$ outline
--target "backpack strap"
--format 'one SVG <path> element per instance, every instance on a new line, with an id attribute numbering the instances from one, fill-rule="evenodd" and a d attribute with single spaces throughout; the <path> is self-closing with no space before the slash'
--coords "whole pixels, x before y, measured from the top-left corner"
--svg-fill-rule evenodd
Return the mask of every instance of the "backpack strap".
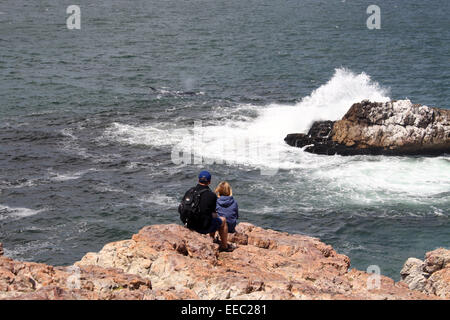
<path id="1" fill-rule="evenodd" d="M 202 189 L 204 190 L 197 191 L 200 195 L 205 192 L 209 190 L 207 189 Z"/>
<path id="2" fill-rule="evenodd" d="M 198 198 L 198 203 L 199 205 L 200 198 L 203 193 L 207 191 L 208 191 L 208 189 L 204 189 L 199 191 L 194 189 L 194 194 L 196 194 Z"/>

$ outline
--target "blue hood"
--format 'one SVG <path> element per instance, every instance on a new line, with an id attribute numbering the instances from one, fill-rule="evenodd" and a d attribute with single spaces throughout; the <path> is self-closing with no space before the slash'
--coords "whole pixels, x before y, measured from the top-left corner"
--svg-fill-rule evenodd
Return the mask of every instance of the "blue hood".
<path id="1" fill-rule="evenodd" d="M 216 210 L 219 216 L 222 216 L 226 218 L 228 223 L 233 223 L 235 224 L 237 219 L 239 218 L 238 211 L 238 207 L 237 203 L 232 196 L 221 196 L 221 197 L 217 199 L 216 208 Z"/>
<path id="2" fill-rule="evenodd" d="M 222 207 L 226 208 L 232 205 L 235 201 L 233 197 L 231 196 L 220 196 L 217 200 L 217 204 Z"/>

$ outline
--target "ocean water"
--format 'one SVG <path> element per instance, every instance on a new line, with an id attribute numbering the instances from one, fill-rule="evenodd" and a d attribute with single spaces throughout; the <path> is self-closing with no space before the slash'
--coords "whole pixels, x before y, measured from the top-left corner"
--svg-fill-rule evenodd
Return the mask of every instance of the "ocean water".
<path id="1" fill-rule="evenodd" d="M 450 247 L 450 157 L 319 156 L 288 146 L 282 141 L 287 133 L 306 132 L 314 120 L 339 120 L 353 103 L 366 99 L 377 101 L 404 99 L 430 106 L 449 108 L 450 59 L 450 37 L 449 2 L 445 0 L 417 1 L 289 0 L 207 1 L 81 0 L 76 3 L 81 9 L 81 30 L 68 30 L 66 9 L 73 2 L 51 0 L 35 2 L 20 0 L 1 0 L 0 10 L 0 239 L 8 256 L 16 259 L 60 265 L 72 264 L 89 251 L 99 251 L 106 243 L 128 238 L 146 224 L 179 223 L 177 205 L 184 191 L 195 183 L 197 173 L 206 167 L 213 175 L 212 187 L 222 180 L 229 181 L 239 205 L 241 219 L 266 228 L 314 236 L 350 257 L 353 267 L 364 270 L 371 265 L 379 265 L 382 273 L 398 280 L 401 267 L 408 257 L 423 258 L 425 253 L 438 247 Z M 368 30 L 366 8 L 373 3 L 381 7 L 381 30 Z"/>

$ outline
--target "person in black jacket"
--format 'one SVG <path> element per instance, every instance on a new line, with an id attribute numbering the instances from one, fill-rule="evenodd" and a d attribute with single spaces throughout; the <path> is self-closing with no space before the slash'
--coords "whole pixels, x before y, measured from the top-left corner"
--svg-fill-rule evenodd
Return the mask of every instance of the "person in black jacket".
<path id="1" fill-rule="evenodd" d="M 213 234 L 217 231 L 219 232 L 220 242 L 219 251 L 230 251 L 232 250 L 228 243 L 228 229 L 226 221 L 226 218 L 217 216 L 216 207 L 217 197 L 215 193 L 210 190 L 209 186 L 211 182 L 211 174 L 207 171 L 201 171 L 198 177 L 198 185 L 194 188 L 198 191 L 206 189 L 206 192 L 201 192 L 200 199 L 199 208 L 201 216 L 205 218 L 204 225 L 206 227 L 191 227 L 190 229 L 202 234 Z"/>

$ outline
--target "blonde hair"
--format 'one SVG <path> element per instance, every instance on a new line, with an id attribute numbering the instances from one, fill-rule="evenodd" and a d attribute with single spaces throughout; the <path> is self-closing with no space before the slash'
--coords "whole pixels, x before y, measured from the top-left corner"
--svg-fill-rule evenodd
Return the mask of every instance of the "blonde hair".
<path id="1" fill-rule="evenodd" d="M 215 192 L 219 197 L 222 196 L 232 196 L 232 189 L 229 183 L 225 181 L 221 181 L 217 187 L 216 186 Z"/>

